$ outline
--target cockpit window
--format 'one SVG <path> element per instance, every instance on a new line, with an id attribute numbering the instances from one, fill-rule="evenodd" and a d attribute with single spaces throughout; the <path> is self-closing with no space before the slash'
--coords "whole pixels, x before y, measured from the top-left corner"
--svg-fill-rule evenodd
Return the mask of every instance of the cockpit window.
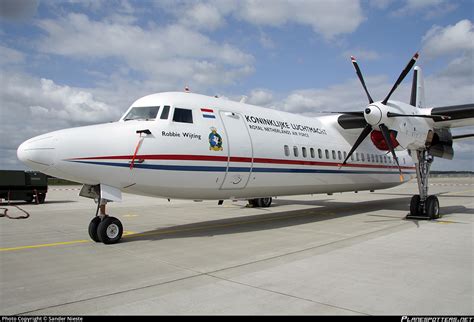
<path id="1" fill-rule="evenodd" d="M 189 123 L 193 123 L 192 112 L 192 110 L 179 108 L 175 108 L 173 119 L 174 122 Z"/>
<path id="2" fill-rule="evenodd" d="M 154 120 L 157 116 L 160 107 L 158 106 L 148 106 L 144 107 L 133 107 L 126 116 L 125 115 L 124 121 L 133 120 Z"/>

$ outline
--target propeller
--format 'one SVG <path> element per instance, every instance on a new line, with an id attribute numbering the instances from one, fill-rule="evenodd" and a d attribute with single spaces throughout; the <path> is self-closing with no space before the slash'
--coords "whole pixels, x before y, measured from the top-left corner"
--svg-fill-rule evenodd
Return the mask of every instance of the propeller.
<path id="1" fill-rule="evenodd" d="M 351 56 L 351 60 L 354 67 L 356 71 L 356 73 L 366 93 L 370 104 L 374 102 L 372 98 L 369 93 L 365 83 L 364 79 L 357 62 L 355 57 L 353 56 Z"/>
<path id="2" fill-rule="evenodd" d="M 390 132 L 386 125 L 384 124 L 380 124 L 379 127 L 390 151 L 392 154 L 393 158 L 395 161 L 399 170 L 400 178 L 401 183 L 403 180 L 403 176 L 400 165 L 399 164 L 398 158 L 396 155 L 395 151 L 391 142 L 390 136 Z"/>
<path id="3" fill-rule="evenodd" d="M 386 105 L 390 97 L 396 89 L 402 82 L 411 69 L 413 67 L 417 60 L 419 55 L 420 54 L 416 53 L 415 54 L 409 62 L 405 68 L 402 72 L 397 80 L 391 90 L 386 97 L 382 102 L 383 105 Z"/>
<path id="4" fill-rule="evenodd" d="M 341 165 L 341 167 L 345 165 L 351 156 L 364 140 L 373 130 L 373 126 L 377 125 L 397 165 L 400 175 L 400 181 L 403 181 L 403 174 L 390 137 L 390 129 L 383 123 L 378 124 L 382 119 L 382 113 L 381 108 L 379 108 L 370 95 L 366 85 L 365 81 L 355 57 L 351 56 L 351 60 L 357 75 L 367 96 L 369 103 L 369 107 L 366 108 L 364 112 L 342 112 L 341 114 L 356 116 L 360 116 L 363 115 L 366 121 L 366 125 L 365 126 Z M 381 103 L 382 105 L 386 105 L 391 96 L 402 82 L 416 62 L 419 55 L 416 52 L 415 54 L 408 63 L 401 73 L 388 94 Z M 386 117 L 421 117 L 430 118 L 434 120 L 440 119 L 444 120 L 445 116 L 411 115 L 388 112 Z"/>

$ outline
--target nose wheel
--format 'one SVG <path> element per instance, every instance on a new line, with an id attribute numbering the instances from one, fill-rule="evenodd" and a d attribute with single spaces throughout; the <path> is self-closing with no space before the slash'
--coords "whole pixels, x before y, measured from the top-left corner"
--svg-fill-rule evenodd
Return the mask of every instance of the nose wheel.
<path id="1" fill-rule="evenodd" d="M 106 215 L 105 209 L 106 201 L 101 199 L 98 206 L 96 215 L 90 222 L 88 231 L 90 236 L 93 241 L 97 242 L 101 242 L 105 244 L 114 244 L 120 241 L 123 234 L 123 226 L 119 219 Z M 100 208 L 100 215 L 97 214 Z"/>

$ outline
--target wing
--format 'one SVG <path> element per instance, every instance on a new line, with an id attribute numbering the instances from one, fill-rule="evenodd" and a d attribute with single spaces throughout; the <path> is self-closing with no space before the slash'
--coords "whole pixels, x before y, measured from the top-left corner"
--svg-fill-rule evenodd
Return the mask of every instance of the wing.
<path id="1" fill-rule="evenodd" d="M 436 107 L 431 109 L 431 115 L 438 116 L 447 116 L 450 118 L 448 120 L 436 119 L 433 120 L 433 128 L 454 128 L 474 125 L 474 104 L 466 104 L 464 105 L 456 105 L 452 106 Z"/>

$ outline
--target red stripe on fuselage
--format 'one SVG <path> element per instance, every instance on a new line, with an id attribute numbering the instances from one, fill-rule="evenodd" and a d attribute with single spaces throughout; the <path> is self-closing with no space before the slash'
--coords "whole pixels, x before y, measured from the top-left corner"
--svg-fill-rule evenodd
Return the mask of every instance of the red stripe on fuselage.
<path id="1" fill-rule="evenodd" d="M 294 160 L 280 159 L 260 158 L 240 157 L 234 157 L 230 156 L 230 161 L 233 162 L 252 163 L 257 164 L 266 163 L 270 164 L 291 165 L 322 166 L 328 166 L 337 167 L 341 166 L 341 163 L 335 162 L 310 161 L 304 160 Z M 163 154 L 161 155 L 137 155 L 135 159 L 152 160 L 168 160 L 191 161 L 205 161 L 228 162 L 228 156 L 199 155 Z M 68 161 L 77 160 L 131 160 L 133 156 L 129 155 L 124 155 L 120 156 L 108 156 L 94 157 L 74 158 L 68 159 Z M 397 169 L 397 166 L 391 165 L 369 164 L 347 164 L 341 167 L 377 168 Z M 401 166 L 401 169 L 414 170 L 416 167 L 411 167 Z"/>

